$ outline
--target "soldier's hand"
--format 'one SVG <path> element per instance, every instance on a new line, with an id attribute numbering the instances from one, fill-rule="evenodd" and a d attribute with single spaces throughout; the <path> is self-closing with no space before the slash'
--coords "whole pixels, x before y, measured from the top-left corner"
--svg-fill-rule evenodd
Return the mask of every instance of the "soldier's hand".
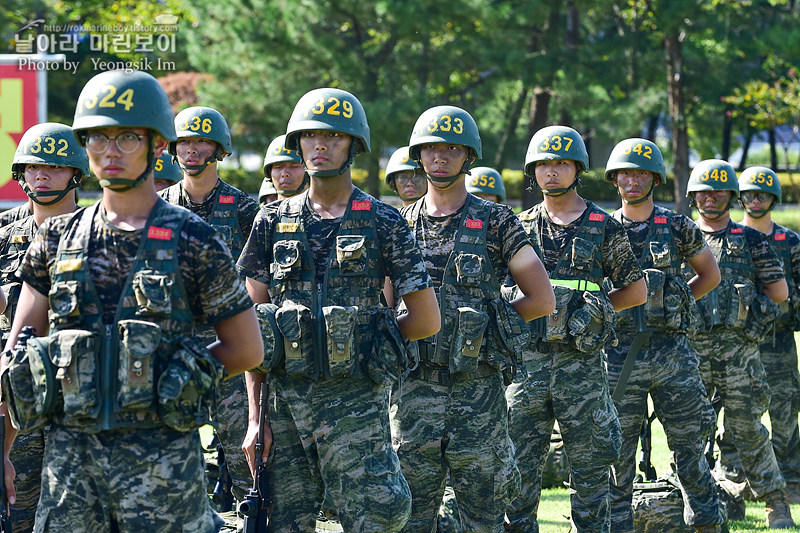
<path id="1" fill-rule="evenodd" d="M 255 476 L 255 446 L 258 439 L 258 425 L 250 424 L 241 447 L 246 456 L 249 467 L 252 475 Z M 272 432 L 270 427 L 267 423 L 264 428 L 262 461 L 266 461 L 270 453 L 272 442 Z"/>
<path id="2" fill-rule="evenodd" d="M 8 455 L 5 456 L 4 479 L 7 497 L 10 504 L 14 504 L 16 500 L 16 493 L 14 483 L 16 472 L 15 474 L 15 469 Z"/>

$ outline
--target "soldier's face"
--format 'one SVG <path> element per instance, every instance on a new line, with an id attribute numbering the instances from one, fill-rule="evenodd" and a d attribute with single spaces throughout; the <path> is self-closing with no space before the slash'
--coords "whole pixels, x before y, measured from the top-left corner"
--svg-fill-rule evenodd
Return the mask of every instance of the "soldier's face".
<path id="1" fill-rule="evenodd" d="M 494 203 L 498 203 L 499 201 L 499 197 L 497 194 L 489 193 L 472 193 L 476 196 L 483 199 Z"/>
<path id="2" fill-rule="evenodd" d="M 427 174 L 435 178 L 446 178 L 458 175 L 467 159 L 469 155 L 469 149 L 463 145 L 444 143 L 430 143 L 422 146 L 420 150 L 420 157 L 422 166 Z"/>
<path id="3" fill-rule="evenodd" d="M 349 157 L 350 144 L 353 140 L 352 136 L 344 133 L 326 130 L 311 130 L 302 132 L 300 139 L 300 146 L 303 158 L 308 169 L 313 171 L 334 170 L 341 168 Z"/>
<path id="4" fill-rule="evenodd" d="M 201 165 L 212 156 L 217 149 L 218 145 L 215 141 L 208 139 L 193 137 L 179 139 L 176 143 L 176 153 L 178 161 L 182 164 L 187 165 Z"/>
<path id="5" fill-rule="evenodd" d="M 272 165 L 270 172 L 272 183 L 277 190 L 297 190 L 302 184 L 305 171 L 301 163 L 295 162 L 279 162 Z"/>
<path id="6" fill-rule="evenodd" d="M 427 182 L 423 174 L 408 170 L 394 173 L 394 187 L 402 201 L 419 198 L 427 192 Z"/>
<path id="7" fill-rule="evenodd" d="M 25 166 L 24 175 L 25 181 L 30 189 L 35 192 L 43 192 L 57 190 L 63 190 L 67 188 L 72 177 L 77 171 L 72 167 L 37 164 L 29 164 Z"/>
<path id="8" fill-rule="evenodd" d="M 110 138 L 115 137 L 123 132 L 132 132 L 142 137 L 142 140 L 132 152 L 127 153 L 120 150 L 116 142 L 112 141 L 108 143 L 106 150 L 101 153 L 97 153 L 91 150 L 87 150 L 92 174 L 99 179 L 120 178 L 134 180 L 144 173 L 147 167 L 149 145 L 147 141 L 150 131 L 144 128 L 116 127 L 92 129 L 89 133 L 100 133 Z M 160 136 L 156 136 L 154 143 L 154 152 L 157 156 L 161 155 L 167 144 Z"/>
<path id="9" fill-rule="evenodd" d="M 636 201 L 646 196 L 650 191 L 653 185 L 654 176 L 652 172 L 646 170 L 636 169 L 623 169 L 616 171 L 614 182 L 617 187 L 622 198 L 628 201 Z"/>
<path id="10" fill-rule="evenodd" d="M 535 177 L 539 186 L 543 189 L 557 189 L 569 187 L 575 180 L 577 172 L 577 167 L 574 160 L 536 161 L 535 172 Z"/>
<path id="11" fill-rule="evenodd" d="M 711 212 L 717 212 L 726 210 L 729 203 L 731 192 L 729 191 L 700 191 L 695 193 L 695 201 L 699 209 Z"/>

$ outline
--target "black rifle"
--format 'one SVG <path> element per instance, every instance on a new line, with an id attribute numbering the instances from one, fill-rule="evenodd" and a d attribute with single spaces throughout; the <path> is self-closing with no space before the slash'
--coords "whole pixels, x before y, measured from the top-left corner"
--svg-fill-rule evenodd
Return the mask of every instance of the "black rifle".
<path id="1" fill-rule="evenodd" d="M 223 447 L 218 437 L 215 434 L 217 457 L 217 463 L 218 469 L 217 480 L 212 495 L 212 501 L 217 504 L 221 512 L 227 512 L 233 510 L 232 479 L 227 464 L 226 458 Z"/>
<path id="2" fill-rule="evenodd" d="M 638 465 L 639 469 L 644 475 L 646 481 L 655 481 L 657 478 L 657 473 L 651 462 L 652 444 L 652 440 L 651 425 L 656 416 L 655 411 L 652 414 L 648 414 L 643 421 L 640 438 L 641 442 L 641 455 Z"/>
<path id="3" fill-rule="evenodd" d="M 5 484 L 5 462 L 4 458 L 5 442 L 5 415 L 0 415 L 0 450 L 3 450 L 3 458 L 0 462 L 0 533 L 12 533 L 11 516 L 10 517 L 9 504 Z"/>
<path id="4" fill-rule="evenodd" d="M 240 503 L 239 511 L 244 517 L 243 533 L 266 533 L 272 506 L 272 498 L 269 492 L 269 477 L 266 466 L 262 459 L 264 444 L 264 429 L 266 424 L 267 398 L 267 385 L 262 382 L 260 391 L 259 406 L 259 428 L 257 440 L 255 447 L 255 466 L 254 483 L 245 500 Z"/>

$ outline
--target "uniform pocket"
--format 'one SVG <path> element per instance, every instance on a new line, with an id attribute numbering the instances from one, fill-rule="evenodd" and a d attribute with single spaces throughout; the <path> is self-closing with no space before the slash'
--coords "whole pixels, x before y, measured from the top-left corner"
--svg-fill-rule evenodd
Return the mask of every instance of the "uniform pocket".
<path id="1" fill-rule="evenodd" d="M 599 465 L 610 465 L 617 461 L 619 457 L 621 446 L 621 430 L 616 409 L 610 399 L 605 399 L 604 404 L 596 409 L 592 414 L 592 446 L 594 454 L 595 463 Z"/>
<path id="2" fill-rule="evenodd" d="M 567 339 L 568 333 L 569 305 L 575 292 L 572 288 L 556 285 L 553 288 L 555 299 L 555 311 L 548 316 L 547 320 L 545 340 L 549 342 L 560 342 Z"/>
<path id="3" fill-rule="evenodd" d="M 664 287 L 666 276 L 662 271 L 654 269 L 644 269 L 647 288 L 647 299 L 644 305 L 643 310 L 646 325 L 652 327 L 663 327 L 665 324 L 664 299 L 665 295 L 664 291 Z"/>
<path id="4" fill-rule="evenodd" d="M 264 347 L 264 356 L 263 363 L 255 369 L 265 372 L 269 371 L 270 369 L 279 367 L 284 357 L 284 344 L 277 325 L 275 316 L 278 308 L 275 304 L 269 303 L 262 303 L 255 306 L 256 313 L 258 318 Z"/>
<path id="5" fill-rule="evenodd" d="M 649 249 L 654 268 L 657 269 L 664 269 L 671 266 L 671 252 L 669 243 L 657 242 L 649 242 Z"/>
<path id="6" fill-rule="evenodd" d="M 770 399 L 770 392 L 765 371 L 759 358 L 755 358 L 748 363 L 747 372 L 751 382 L 750 389 L 751 413 L 759 418 L 766 412 L 769 407 Z"/>
<path id="7" fill-rule="evenodd" d="M 519 494 L 521 486 L 521 476 L 514 458 L 514 447 L 509 438 L 500 443 L 492 445 L 497 460 L 499 464 L 497 469 L 495 470 L 494 493 L 503 507 L 507 506 Z"/>
<path id="8" fill-rule="evenodd" d="M 282 240 L 274 243 L 273 248 L 273 278 L 277 280 L 286 279 L 293 279 L 299 277 L 302 267 L 302 257 L 304 249 L 303 243 L 298 240 Z"/>
<path id="9" fill-rule="evenodd" d="M 459 307 L 457 311 L 458 315 L 456 329 L 451 346 L 451 353 L 449 367 L 450 372 L 472 372 L 476 371 L 486 328 L 488 324 L 488 316 L 486 312 L 467 307 Z"/>
<path id="10" fill-rule="evenodd" d="M 365 236 L 361 235 L 340 235 L 336 237 L 336 257 L 339 264 L 340 273 L 345 276 L 351 276 L 362 275 L 366 273 L 367 265 L 367 241 Z"/>
<path id="11" fill-rule="evenodd" d="M 117 399 L 120 408 L 130 410 L 144 410 L 151 406 L 155 397 L 154 390 L 154 355 L 161 341 L 161 328 L 155 323 L 136 320 L 123 320 L 119 322 L 120 354 L 120 362 L 118 368 L 118 378 L 120 386 Z"/>
<path id="12" fill-rule="evenodd" d="M 744 328 L 747 324 L 751 306 L 755 297 L 755 287 L 750 284 L 743 284 L 735 283 L 732 287 L 727 320 L 727 324 L 729 328 Z"/>
<path id="13" fill-rule="evenodd" d="M 276 311 L 275 318 L 283 339 L 285 358 L 285 371 L 291 375 L 301 375 L 314 378 L 317 372 L 314 355 L 312 323 L 311 312 L 309 308 L 299 304 L 287 304 Z"/>
<path id="14" fill-rule="evenodd" d="M 52 340 L 50 344 L 50 358 L 56 369 L 56 380 L 60 383 L 64 404 L 64 412 L 66 419 L 96 418 L 100 407 L 98 399 L 99 384 L 98 379 L 98 368 L 99 338 L 97 334 L 83 330 L 68 330 L 60 331 L 51 336 Z"/>
<path id="15" fill-rule="evenodd" d="M 327 306 L 322 309 L 326 332 L 326 341 L 329 373 L 332 377 L 345 376 L 354 376 L 358 374 L 358 359 L 357 342 L 355 331 L 358 313 L 358 307 L 350 306 Z"/>
<path id="16" fill-rule="evenodd" d="M 480 285 L 483 273 L 483 257 L 476 254 L 466 253 L 459 253 L 454 262 L 456 271 L 456 283 L 461 286 L 466 287 L 476 287 Z"/>
<path id="17" fill-rule="evenodd" d="M 78 281 L 64 281 L 55 283 L 52 287 L 48 295 L 50 309 L 50 317 L 51 327 L 55 327 L 64 328 L 77 326 L 79 320 L 78 301 L 80 290 L 80 285 Z"/>
<path id="18" fill-rule="evenodd" d="M 597 244 L 580 237 L 575 237 L 572 244 L 571 267 L 582 272 L 591 272 L 595 263 L 597 252 Z"/>
<path id="19" fill-rule="evenodd" d="M 137 308 L 136 315 L 141 316 L 168 317 L 171 313 L 172 309 L 171 304 L 171 296 L 173 281 L 171 274 L 164 273 L 151 270 L 139 270 L 134 276 L 132 284 L 137 303 Z"/>

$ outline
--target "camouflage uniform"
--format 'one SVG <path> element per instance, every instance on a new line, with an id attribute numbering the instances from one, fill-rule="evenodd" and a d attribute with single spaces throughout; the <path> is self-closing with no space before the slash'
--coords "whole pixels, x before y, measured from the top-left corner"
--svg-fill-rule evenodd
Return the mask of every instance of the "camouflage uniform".
<path id="1" fill-rule="evenodd" d="M 4 227 L 16 221 L 24 219 L 32 214 L 28 202 L 26 202 L 16 207 L 12 208 L 0 213 L 0 227 Z"/>
<path id="2" fill-rule="evenodd" d="M 218 179 L 214 188 L 205 200 L 200 203 L 193 202 L 185 191 L 183 181 L 158 192 L 169 203 L 184 207 L 201 217 L 206 222 L 219 231 L 229 248 L 234 259 L 238 259 L 245 242 L 249 236 L 258 207 L 255 201 L 246 194 Z M 216 424 L 215 431 L 224 450 L 227 467 L 232 479 L 232 491 L 237 501 L 243 500 L 252 485 L 252 475 L 241 447 L 247 428 L 247 398 L 244 376 L 238 376 L 220 383 L 217 393 L 217 403 L 212 413 L 212 418 Z M 214 329 L 206 325 L 198 327 L 196 335 L 203 343 L 210 344 L 216 340 Z"/>
<path id="3" fill-rule="evenodd" d="M 119 531 L 218 531 L 223 521 L 211 510 L 205 487 L 198 431 L 177 432 L 163 422 L 162 379 L 175 361 L 177 343 L 190 342 L 196 319 L 215 325 L 253 306 L 221 237 L 196 216 L 158 200 L 143 230 L 123 231 L 109 223 L 100 203 L 70 215 L 50 218 L 42 225 L 19 270 L 21 279 L 50 299 L 51 340 L 75 331 L 99 336 L 100 362 L 110 366 L 103 375 L 114 376 L 104 386 L 84 350 L 72 356 L 64 370 L 77 376 L 73 381 L 83 385 L 64 392 L 64 407 L 56 408 L 46 439 L 41 499 L 37 511 L 35 531 L 111 531 L 115 524 Z M 196 423 L 201 413 L 186 412 Z M 156 381 L 161 401 L 155 402 Z"/>
<path id="4" fill-rule="evenodd" d="M 746 331 L 756 323 L 751 313 L 741 313 L 745 303 L 737 300 L 752 299 L 754 293 L 759 298 L 766 298 L 760 291 L 760 286 L 780 281 L 784 277 L 779 258 L 771 248 L 767 237 L 756 230 L 731 221 L 725 229 L 715 232 L 703 232 L 706 240 L 718 261 L 723 281 L 718 287 L 698 301 L 704 325 L 699 332 L 689 337 L 699 356 L 701 375 L 707 391 L 711 393 L 717 388 L 721 396 L 727 427 L 735 436 L 735 440 L 750 487 L 757 498 L 786 487 L 769 440 L 769 433 L 760 420 L 769 405 L 770 395 L 766 375 L 759 356 L 758 343 L 748 337 Z M 751 310 L 756 307 L 756 300 L 747 306 Z M 752 293 L 748 298 L 746 289 Z"/>
<path id="5" fill-rule="evenodd" d="M 237 266 L 244 276 L 269 285 L 271 300 L 276 305 L 275 318 L 285 356 L 264 365 L 269 374 L 269 422 L 274 439 L 268 463 L 274 505 L 268 531 L 297 532 L 312 530 L 326 490 L 345 531 L 398 531 L 408 518 L 411 496 L 392 445 L 389 423 L 389 374 L 398 372 L 398 365 L 387 354 L 404 352 L 386 348 L 388 341 L 400 339 L 393 312 L 379 304 L 386 275 L 402 295 L 428 288 L 432 284 L 407 226 L 395 209 L 355 188 L 342 218 L 325 219 L 308 206 L 308 191 L 261 210 Z M 335 323 L 335 316 L 353 319 L 348 322 Z"/>
<path id="6" fill-rule="evenodd" d="M 800 483 L 800 436 L 797 416 L 800 405 L 800 381 L 794 330 L 800 330 L 800 322 L 795 318 L 799 304 L 797 291 L 800 286 L 800 235 L 778 224 L 774 224 L 773 233 L 768 236 L 772 247 L 781 259 L 790 294 L 790 299 L 781 304 L 781 316 L 765 340 L 758 344 L 771 395 L 769 407 L 772 448 L 786 483 Z M 731 434 L 726 428 L 719 443 L 721 453 L 720 458 L 723 469 L 741 472 L 742 468 Z"/>
<path id="7" fill-rule="evenodd" d="M 615 403 L 622 431 L 621 459 L 612 467 L 611 489 L 611 531 L 615 533 L 634 533 L 634 525 L 631 504 L 636 467 L 635 456 L 642 423 L 647 411 L 647 398 L 650 393 L 657 414 L 666 432 L 683 493 L 685 521 L 688 526 L 719 524 L 723 522 L 716 486 L 704 454 L 704 443 L 714 426 L 716 416 L 706 394 L 699 372 L 697 355 L 685 336 L 693 303 L 690 291 L 679 275 L 683 258 L 692 258 L 705 251 L 707 246 L 702 233 L 690 219 L 655 205 L 649 220 L 637 221 L 626 219 L 619 209 L 613 215 L 624 225 L 635 255 L 640 258 L 641 268 L 662 270 L 670 279 L 659 289 L 656 280 L 649 280 L 652 290 L 663 290 L 662 305 L 650 313 L 647 304 L 617 314 L 618 346 L 606 348 L 610 388 L 615 389 L 636 331 L 636 313 L 644 326 L 653 332 L 649 341 L 639 352 L 622 399 Z M 664 317 L 665 312 L 678 319 L 670 325 Z M 678 290 L 670 287 L 675 283 L 682 285 Z M 655 294 L 649 299 L 659 301 Z"/>
<path id="8" fill-rule="evenodd" d="M 509 405 L 509 423 L 511 438 L 517 447 L 516 458 L 522 474 L 522 491 L 506 510 L 508 531 L 538 532 L 537 511 L 541 493 L 541 474 L 546 460 L 555 419 L 559 425 L 570 466 L 571 514 L 574 531 L 609 531 L 609 466 L 619 458 L 621 436 L 617 413 L 610 398 L 605 359 L 600 347 L 588 353 L 578 350 L 569 336 L 562 342 L 534 342 L 523 350 L 521 370 L 506 392 Z M 593 284 L 595 292 L 605 277 L 616 287 L 625 287 L 641 278 L 642 274 L 622 225 L 588 201 L 584 214 L 569 225 L 561 226 L 551 220 L 542 203 L 519 215 L 551 278 L 563 280 L 580 279 Z M 557 313 L 551 314 L 550 322 L 561 313 L 568 313 L 557 293 Z"/>
<path id="9" fill-rule="evenodd" d="M 15 504 L 10 506 L 15 533 L 26 533 L 33 530 L 34 517 L 39 498 L 41 481 L 42 459 L 44 453 L 45 429 L 19 435 L 14 442 L 10 454 L 10 458 L 16 469 L 15 488 L 17 493 Z M 25 253 L 34 237 L 37 229 L 33 216 L 28 216 L 3 227 L 0 231 L 0 281 L 7 300 L 6 310 L 0 317 L 0 330 L 2 334 L 2 346 L 6 345 L 21 288 L 21 283 L 16 275 Z"/>
<path id="10" fill-rule="evenodd" d="M 427 215 L 424 198 L 401 210 L 411 225 L 436 288 L 442 316 L 442 329 L 437 336 L 419 340 L 420 367 L 409 375 L 399 395 L 394 395 L 391 415 L 393 439 L 413 497 L 411 516 L 403 531 L 430 531 L 435 528 L 448 472 L 455 494 L 464 531 L 503 531 L 503 511 L 519 489 L 519 478 L 508 433 L 507 410 L 502 372 L 509 365 L 498 341 L 498 316 L 489 315 L 500 296 L 500 281 L 508 276 L 508 263 L 529 241 L 510 208 L 468 195 L 466 205 L 445 218 Z M 476 310 L 489 317 L 476 328 L 466 320 Z M 474 258 L 475 269 L 468 263 Z M 469 351 L 477 347 L 474 357 Z"/>

